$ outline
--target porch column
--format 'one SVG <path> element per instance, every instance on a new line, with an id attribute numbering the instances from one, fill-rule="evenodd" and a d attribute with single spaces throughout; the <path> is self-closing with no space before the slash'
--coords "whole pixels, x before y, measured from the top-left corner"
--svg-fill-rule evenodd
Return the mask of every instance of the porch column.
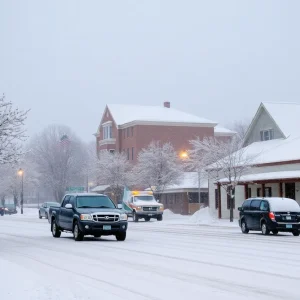
<path id="1" fill-rule="evenodd" d="M 221 197 L 221 187 L 219 183 L 218 184 L 218 218 L 221 219 L 222 217 L 222 213 L 221 202 L 222 204 Z"/>
<path id="2" fill-rule="evenodd" d="M 265 197 L 265 184 L 262 184 L 262 197 Z"/>
<path id="3" fill-rule="evenodd" d="M 244 190 L 245 200 L 249 198 L 248 189 L 248 184 L 245 184 L 244 186 Z"/>
<path id="4" fill-rule="evenodd" d="M 283 184 L 281 181 L 279 184 L 279 197 L 283 197 Z"/>

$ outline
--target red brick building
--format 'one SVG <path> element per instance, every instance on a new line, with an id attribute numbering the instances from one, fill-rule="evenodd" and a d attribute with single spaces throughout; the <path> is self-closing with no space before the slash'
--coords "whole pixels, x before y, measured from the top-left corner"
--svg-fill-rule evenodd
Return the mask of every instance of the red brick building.
<path id="1" fill-rule="evenodd" d="M 139 152 L 153 141 L 159 141 L 162 143 L 170 142 L 178 153 L 190 149 L 189 140 L 194 139 L 197 137 L 203 138 L 205 137 L 216 136 L 220 138 L 226 138 L 234 134 L 232 131 L 218 126 L 216 122 L 198 117 L 172 108 L 170 106 L 170 102 L 165 102 L 163 106 L 116 105 L 107 105 L 105 109 L 99 126 L 96 134 L 98 155 L 103 150 L 125 152 L 129 161 L 135 163 Z"/>

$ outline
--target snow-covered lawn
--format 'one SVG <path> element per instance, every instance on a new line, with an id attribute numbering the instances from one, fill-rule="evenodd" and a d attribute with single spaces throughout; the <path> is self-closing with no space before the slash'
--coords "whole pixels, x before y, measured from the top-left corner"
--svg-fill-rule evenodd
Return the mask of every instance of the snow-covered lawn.
<path id="1" fill-rule="evenodd" d="M 96 239 L 88 237 L 82 242 L 74 242 L 70 234 L 63 233 L 61 238 L 55 239 L 51 236 L 50 227 L 46 219 L 38 220 L 37 209 L 25 209 L 25 214 L 0 217 L 0 274 L 1 300 L 34 300 L 109 299 L 149 300 L 204 299 L 240 300 L 245 299 L 284 299 L 299 300 L 298 283 L 300 279 L 300 238 L 287 234 L 264 236 L 258 233 L 242 235 L 236 223 L 227 228 L 228 221 L 212 220 L 207 211 L 202 210 L 192 217 L 175 215 L 166 210 L 164 222 L 151 221 L 135 223 L 130 220 L 127 241 L 118 243 L 112 236 Z"/>

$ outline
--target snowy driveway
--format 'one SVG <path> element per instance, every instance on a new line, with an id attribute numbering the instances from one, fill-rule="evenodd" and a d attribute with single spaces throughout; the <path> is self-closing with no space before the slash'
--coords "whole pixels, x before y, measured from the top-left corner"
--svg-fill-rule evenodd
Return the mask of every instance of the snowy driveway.
<path id="1" fill-rule="evenodd" d="M 62 299 L 66 300 L 73 299 L 131 299 L 156 299 L 170 300 L 181 299 L 273 299 L 300 300 L 300 238 L 287 234 L 266 237 L 259 234 L 242 235 L 239 229 L 234 227 L 200 226 L 189 224 L 180 218 L 161 222 L 137 223 L 130 222 L 127 241 L 119 242 L 110 237 L 101 239 L 87 238 L 82 242 L 74 242 L 70 234 L 63 234 L 58 240 L 52 237 L 47 220 L 40 220 L 35 216 L 10 216 L 0 217 L 0 287 L 4 287 L 4 294 L 1 290 L 1 300 L 19 299 L 26 300 Z"/>

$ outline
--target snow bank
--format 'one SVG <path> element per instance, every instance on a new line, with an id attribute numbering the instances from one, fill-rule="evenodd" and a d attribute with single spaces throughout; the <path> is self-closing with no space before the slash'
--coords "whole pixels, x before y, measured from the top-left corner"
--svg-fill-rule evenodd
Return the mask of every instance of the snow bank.
<path id="1" fill-rule="evenodd" d="M 171 210 L 167 209 L 165 209 L 164 212 L 164 216 L 168 217 L 169 216 L 174 216 L 175 215 Z"/>
<path id="2" fill-rule="evenodd" d="M 35 217 L 38 218 L 38 209 L 36 208 L 23 208 L 23 214 L 21 214 L 21 210 L 18 206 L 17 209 L 18 213 L 17 214 L 9 215 L 5 215 L 5 217 L 9 217 L 22 218 L 31 218 Z"/>
<path id="3" fill-rule="evenodd" d="M 238 220 L 234 220 L 234 222 L 231 222 L 227 219 L 219 219 L 215 216 L 210 213 L 209 207 L 207 207 L 199 210 L 192 215 L 189 220 L 190 223 L 198 225 L 209 225 L 213 226 L 230 227 L 238 227 Z"/>
<path id="4" fill-rule="evenodd" d="M 216 223 L 217 220 L 211 215 L 208 207 L 204 208 L 203 208 L 195 212 L 190 218 L 190 222 L 196 224 L 209 224 Z"/>

